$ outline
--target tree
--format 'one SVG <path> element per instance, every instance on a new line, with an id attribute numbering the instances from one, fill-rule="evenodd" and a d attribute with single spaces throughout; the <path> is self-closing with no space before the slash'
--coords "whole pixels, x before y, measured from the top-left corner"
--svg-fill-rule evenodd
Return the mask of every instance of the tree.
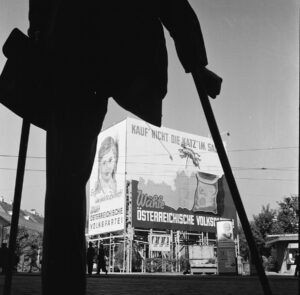
<path id="1" fill-rule="evenodd" d="M 277 216 L 277 229 L 278 233 L 285 233 L 290 234 L 299 232 L 299 199 L 297 195 L 291 195 L 288 197 L 284 197 L 283 201 L 282 202 L 278 202 L 279 208 Z"/>
<path id="2" fill-rule="evenodd" d="M 250 225 L 255 242 L 257 247 L 260 254 L 265 256 L 269 256 L 270 249 L 265 247 L 265 239 L 267 235 L 273 232 L 274 222 L 276 215 L 276 210 L 271 209 L 269 204 L 265 205 L 267 206 L 262 206 L 261 212 L 257 215 L 253 215 L 254 220 L 250 222 Z M 240 248 L 240 254 L 244 259 L 248 259 L 249 255 L 249 251 L 247 242 L 243 231 L 241 227 L 239 228 Z"/>
<path id="3" fill-rule="evenodd" d="M 268 256 L 270 255 L 270 248 L 265 247 L 265 242 L 267 235 L 274 234 L 283 234 L 298 233 L 299 229 L 299 219 L 298 196 L 296 195 L 292 195 L 289 197 L 284 197 L 282 202 L 278 202 L 279 207 L 277 210 L 271 209 L 269 204 L 262 206 L 261 212 L 257 215 L 253 215 L 254 220 L 250 222 L 251 229 L 259 252 L 261 255 Z M 247 260 L 249 253 L 248 245 L 245 236 L 241 227 L 239 227 L 240 243 L 240 250 L 241 256 Z"/>
<path id="4" fill-rule="evenodd" d="M 276 210 L 270 208 L 270 204 L 267 204 L 267 206 L 262 206 L 262 208 L 261 212 L 257 215 L 253 215 L 255 227 L 261 236 L 263 240 L 265 239 L 267 235 L 273 233 L 274 231 L 274 221 L 276 218 Z"/>
<path id="5" fill-rule="evenodd" d="M 24 227 L 19 227 L 18 232 L 16 244 L 16 252 L 18 256 L 22 255 L 25 248 L 33 246 L 37 248 L 40 248 L 42 245 L 42 234 L 38 232 L 34 232 L 29 230 Z"/>
<path id="6" fill-rule="evenodd" d="M 42 246 L 42 234 L 38 232 L 31 231 L 24 227 L 19 227 L 18 229 L 18 233 L 16 243 L 16 253 L 15 251 L 17 261 L 23 255 L 24 255 L 32 261 L 36 261 L 37 257 L 37 250 L 41 248 Z"/>
<path id="7" fill-rule="evenodd" d="M 264 251 L 264 239 L 259 229 L 256 225 L 254 221 L 250 221 L 250 226 L 252 233 L 254 239 L 259 252 L 265 254 Z M 239 241 L 240 255 L 246 260 L 250 259 L 249 258 L 249 250 L 247 241 L 243 230 L 241 226 L 238 227 Z"/>

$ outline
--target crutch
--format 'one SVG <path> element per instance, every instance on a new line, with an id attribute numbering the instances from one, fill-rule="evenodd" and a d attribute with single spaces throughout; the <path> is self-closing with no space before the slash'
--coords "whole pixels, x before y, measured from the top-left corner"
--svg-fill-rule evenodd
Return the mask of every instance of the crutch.
<path id="1" fill-rule="evenodd" d="M 22 192 L 24 175 L 28 142 L 30 128 L 30 124 L 27 120 L 23 120 L 22 126 L 18 160 L 15 187 L 13 205 L 13 209 L 11 221 L 9 240 L 8 263 L 6 270 L 5 276 L 4 287 L 4 295 L 11 295 L 12 275 L 14 265 L 16 242 L 17 235 L 18 231 L 18 225 Z"/>
<path id="2" fill-rule="evenodd" d="M 203 86 L 204 77 L 202 76 L 201 72 L 192 72 L 193 79 L 198 92 L 199 97 L 201 102 L 212 137 L 219 156 L 222 167 L 237 211 L 250 249 L 251 257 L 253 258 L 259 278 L 261 284 L 265 295 L 272 295 L 271 289 L 267 278 L 263 268 L 255 242 L 253 237 L 248 219 L 237 187 L 232 171 L 230 164 L 225 151 L 215 118 L 206 91 Z"/>

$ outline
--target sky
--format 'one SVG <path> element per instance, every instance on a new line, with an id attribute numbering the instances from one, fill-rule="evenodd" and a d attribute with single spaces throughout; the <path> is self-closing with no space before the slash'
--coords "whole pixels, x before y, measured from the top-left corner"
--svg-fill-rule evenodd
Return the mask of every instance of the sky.
<path id="1" fill-rule="evenodd" d="M 222 92 L 211 104 L 223 139 L 226 143 L 228 156 L 248 218 L 260 212 L 262 206 L 268 204 L 275 209 L 278 201 L 291 194 L 298 194 L 299 104 L 299 5 L 297 0 L 191 0 L 190 3 L 198 16 L 204 37 L 209 63 L 208 67 L 223 78 Z M 181 131 L 204 136 L 210 136 L 209 129 L 191 76 L 185 73 L 177 57 L 173 42 L 166 30 L 166 35 L 169 58 L 169 76 L 168 93 L 163 102 L 163 126 Z M 35 208 L 42 215 L 44 210 L 45 178 L 45 131 L 32 125 L 30 135 L 21 208 L 29 210 Z M 0 104 L 0 195 L 7 201 L 13 200 L 18 151 L 22 120 Z M 26 33 L 28 26 L 28 1 L 18 0 L 0 0 L 0 46 L 4 43 L 11 30 L 16 26 Z M 103 126 L 103 130 L 126 118 L 135 116 L 125 111 L 110 98 L 108 110 Z M 0 71 L 6 60 L 1 51 L 0 56 Z"/>

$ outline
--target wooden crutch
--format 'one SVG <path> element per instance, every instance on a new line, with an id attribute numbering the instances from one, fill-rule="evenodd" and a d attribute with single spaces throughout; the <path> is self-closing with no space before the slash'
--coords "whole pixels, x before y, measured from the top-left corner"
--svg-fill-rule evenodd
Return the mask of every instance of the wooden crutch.
<path id="1" fill-rule="evenodd" d="M 15 255 L 16 241 L 18 231 L 18 227 L 20 208 L 22 193 L 23 184 L 25 168 L 28 143 L 29 134 L 30 128 L 30 123 L 23 119 L 19 149 L 18 163 L 17 168 L 16 179 L 14 195 L 13 204 L 13 209 L 11 221 L 9 240 L 9 251 L 8 264 L 6 269 L 4 285 L 4 295 L 11 295 L 12 275 Z"/>
<path id="2" fill-rule="evenodd" d="M 202 72 L 192 72 L 193 79 L 198 92 L 198 93 L 202 106 L 215 146 L 217 150 L 224 173 L 237 211 L 250 249 L 251 257 L 253 258 L 259 278 L 261 284 L 265 295 L 272 295 L 271 289 L 268 280 L 264 271 L 260 257 L 254 240 L 248 219 L 240 196 L 232 171 L 225 149 L 223 145 L 222 141 L 209 99 L 205 89 L 203 85 L 204 78 Z"/>

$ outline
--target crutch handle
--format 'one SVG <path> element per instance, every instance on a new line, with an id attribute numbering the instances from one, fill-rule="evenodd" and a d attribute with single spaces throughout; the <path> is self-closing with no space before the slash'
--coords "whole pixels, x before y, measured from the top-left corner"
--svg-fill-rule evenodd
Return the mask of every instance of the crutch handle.
<path id="1" fill-rule="evenodd" d="M 197 77 L 197 81 L 202 81 L 200 82 L 199 82 L 209 97 L 215 99 L 220 93 L 223 80 L 222 78 L 212 71 L 205 67 L 201 67 L 203 68 L 197 68 L 193 73 L 192 71 L 193 76 Z"/>

